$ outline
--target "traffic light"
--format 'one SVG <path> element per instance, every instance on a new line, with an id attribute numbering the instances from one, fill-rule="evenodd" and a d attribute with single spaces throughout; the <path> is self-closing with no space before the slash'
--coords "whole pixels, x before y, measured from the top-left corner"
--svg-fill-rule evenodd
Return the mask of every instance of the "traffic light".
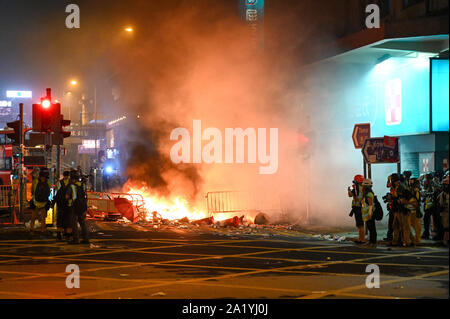
<path id="1" fill-rule="evenodd" d="M 69 125 L 70 125 L 71 121 L 69 120 L 65 120 L 63 117 L 63 115 L 60 115 L 59 119 L 59 123 L 58 130 L 57 129 L 54 133 L 54 137 L 53 144 L 56 145 L 63 145 L 64 138 L 66 138 L 70 136 L 72 132 L 66 131 L 63 129 Z"/>
<path id="2" fill-rule="evenodd" d="M 41 98 L 41 102 L 32 105 L 32 113 L 33 127 L 33 131 L 38 132 L 58 132 L 60 128 L 60 123 L 61 107 L 60 103 L 52 103 L 51 98 L 51 89 L 47 89 L 47 94 L 45 97 Z"/>
<path id="3" fill-rule="evenodd" d="M 71 133 L 70 131 L 64 131 L 64 128 L 70 125 L 71 124 L 71 120 L 65 120 L 62 115 L 61 117 L 60 134 L 63 139 L 68 137 L 72 134 Z"/>
<path id="4" fill-rule="evenodd" d="M 16 121 L 15 121 L 7 123 L 7 125 L 8 127 L 13 129 L 14 131 L 14 133 L 8 133 L 7 136 L 11 141 L 11 144 L 14 145 L 20 145 L 20 121 L 18 120 Z"/>

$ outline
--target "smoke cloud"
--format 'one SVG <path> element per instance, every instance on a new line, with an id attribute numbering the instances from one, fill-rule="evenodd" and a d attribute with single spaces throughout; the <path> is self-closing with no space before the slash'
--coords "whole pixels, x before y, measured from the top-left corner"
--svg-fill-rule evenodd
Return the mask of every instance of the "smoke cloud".
<path id="1" fill-rule="evenodd" d="M 314 130 L 311 126 L 311 114 L 316 112 L 303 101 L 308 89 L 299 73 L 303 57 L 298 48 L 306 40 L 301 38 L 294 41 L 287 30 L 297 27 L 301 18 L 306 34 L 315 31 L 308 23 L 312 25 L 313 15 L 306 13 L 300 17 L 282 10 L 277 18 L 272 18 L 270 28 L 266 23 L 264 52 L 250 40 L 249 28 L 238 18 L 237 5 L 231 10 L 229 6 L 209 1 L 200 1 L 193 7 L 190 2 L 180 2 L 178 6 L 169 10 L 159 10 L 152 17 L 151 27 L 130 47 L 111 57 L 111 63 L 121 75 L 121 99 L 127 102 L 127 107 L 139 116 L 139 126 L 129 133 L 127 173 L 132 182 L 142 183 L 156 191 L 162 196 L 183 195 L 199 206 L 206 208 L 205 193 L 215 191 L 242 190 L 251 193 L 261 210 L 286 214 L 295 220 L 312 211 L 323 220 L 336 221 L 325 216 L 335 216 L 340 208 L 333 197 L 323 200 L 320 190 L 314 194 L 311 190 L 312 183 L 328 178 L 324 167 L 313 168 L 309 154 L 315 147 Z M 170 148 L 175 142 L 169 140 L 170 131 L 178 127 L 184 127 L 192 133 L 192 122 L 197 119 L 201 120 L 203 130 L 209 127 L 217 128 L 223 133 L 226 128 L 278 128 L 279 138 L 278 171 L 272 175 L 261 175 L 258 170 L 259 164 L 174 164 L 169 160 Z"/>

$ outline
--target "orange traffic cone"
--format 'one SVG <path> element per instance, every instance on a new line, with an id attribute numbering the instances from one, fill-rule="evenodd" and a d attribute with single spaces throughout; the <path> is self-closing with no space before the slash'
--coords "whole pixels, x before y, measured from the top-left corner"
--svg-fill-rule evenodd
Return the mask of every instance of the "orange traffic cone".
<path id="1" fill-rule="evenodd" d="M 17 218 L 16 212 L 14 209 L 14 223 L 15 225 L 19 224 L 19 222 Z"/>

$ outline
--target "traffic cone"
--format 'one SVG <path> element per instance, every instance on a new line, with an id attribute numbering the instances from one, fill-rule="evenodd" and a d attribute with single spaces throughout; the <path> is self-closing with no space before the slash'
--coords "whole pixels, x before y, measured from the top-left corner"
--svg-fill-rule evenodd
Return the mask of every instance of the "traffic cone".
<path id="1" fill-rule="evenodd" d="M 199 220 L 195 220 L 191 222 L 194 224 L 199 224 L 197 225 L 203 224 L 210 225 L 215 223 L 214 218 L 213 216 L 205 218 Z"/>
<path id="2" fill-rule="evenodd" d="M 13 213 L 14 215 L 14 223 L 15 225 L 19 224 L 19 222 L 17 218 L 16 212 L 15 209 Z"/>
<path id="3" fill-rule="evenodd" d="M 224 220 L 221 222 L 223 225 L 224 226 L 238 227 L 240 224 L 240 222 L 239 217 L 235 216 L 232 218 L 231 218 Z"/>

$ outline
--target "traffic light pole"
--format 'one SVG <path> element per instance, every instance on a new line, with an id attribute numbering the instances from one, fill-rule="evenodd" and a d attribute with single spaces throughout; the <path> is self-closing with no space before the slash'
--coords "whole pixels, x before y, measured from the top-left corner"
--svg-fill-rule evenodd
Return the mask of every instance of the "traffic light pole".
<path id="1" fill-rule="evenodd" d="M 23 206 L 24 202 L 23 200 L 24 194 L 23 185 L 24 187 L 23 170 L 23 160 L 24 138 L 24 132 L 23 127 L 24 129 L 23 118 L 23 103 L 19 103 L 19 117 L 20 115 L 19 124 L 19 139 L 20 143 L 19 162 L 19 221 L 23 220 Z"/>

